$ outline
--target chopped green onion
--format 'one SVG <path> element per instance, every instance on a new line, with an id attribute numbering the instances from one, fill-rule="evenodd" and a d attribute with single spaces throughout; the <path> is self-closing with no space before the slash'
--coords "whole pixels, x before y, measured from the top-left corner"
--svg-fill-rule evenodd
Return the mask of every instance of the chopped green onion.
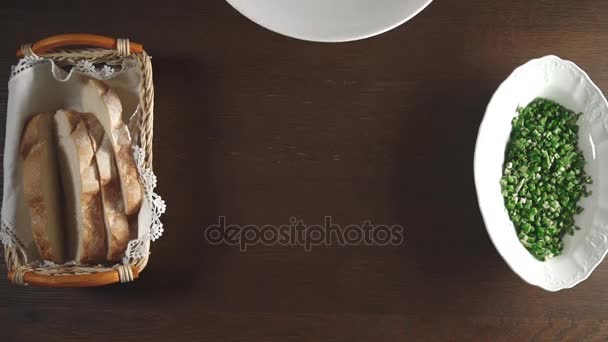
<path id="1" fill-rule="evenodd" d="M 513 119 L 511 136 L 506 151 L 503 177 L 500 181 L 501 191 L 509 215 L 515 226 L 518 238 L 533 256 L 543 261 L 560 254 L 563 249 L 563 238 L 566 233 L 572 235 L 581 228 L 574 225 L 574 215 L 580 214 L 584 209 L 577 204 L 581 198 L 591 196 L 591 191 L 587 191 L 586 184 L 592 184 L 592 179 L 584 171 L 585 160 L 583 154 L 578 148 L 578 129 L 577 120 L 582 115 L 569 110 L 551 100 L 537 98 L 524 108 L 518 108 L 518 115 Z"/>

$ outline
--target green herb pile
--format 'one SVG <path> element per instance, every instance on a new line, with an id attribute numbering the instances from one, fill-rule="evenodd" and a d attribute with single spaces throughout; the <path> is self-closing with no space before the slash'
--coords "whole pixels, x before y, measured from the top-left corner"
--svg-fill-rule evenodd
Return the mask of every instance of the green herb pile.
<path id="1" fill-rule="evenodd" d="M 577 121 L 581 114 L 577 114 L 550 100 L 538 98 L 524 108 L 518 108 L 518 115 L 512 120 L 512 130 L 506 153 L 503 176 L 500 182 L 506 207 L 521 242 L 536 258 L 543 261 L 560 254 L 563 249 L 563 236 L 567 233 L 573 235 L 575 230 L 581 229 L 574 224 L 574 214 L 580 214 L 584 209 L 577 205 L 581 197 L 592 195 L 586 189 L 586 185 L 592 182 L 591 177 L 586 175 L 584 169 L 585 162 L 583 154 L 578 148 L 578 128 Z"/>

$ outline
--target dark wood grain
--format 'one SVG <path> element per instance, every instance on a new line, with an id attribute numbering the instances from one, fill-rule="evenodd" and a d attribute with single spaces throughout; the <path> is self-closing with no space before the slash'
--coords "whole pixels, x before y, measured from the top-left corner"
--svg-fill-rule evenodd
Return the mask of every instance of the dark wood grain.
<path id="1" fill-rule="evenodd" d="M 156 93 L 155 170 L 159 178 L 159 191 L 168 202 L 165 237 L 153 244 L 150 264 L 137 283 L 93 289 L 59 290 L 9 287 L 3 261 L 0 265 L 0 323 L 3 341 L 139 340 L 262 341 L 395 341 L 412 340 L 461 341 L 605 340 L 608 336 L 608 266 L 604 262 L 589 279 L 573 289 L 551 294 L 526 284 L 513 274 L 493 248 L 479 215 L 473 182 L 472 158 L 477 129 L 491 94 L 513 68 L 530 59 L 552 53 L 575 61 L 588 72 L 601 89 L 608 89 L 608 2 L 600 0 L 438 0 L 412 21 L 379 37 L 347 44 L 318 44 L 290 39 L 262 29 L 238 14 L 222 1 L 128 1 L 115 6 L 100 2 L 62 4 L 32 0 L 0 5 L 0 108 L 6 108 L 7 82 L 16 46 L 51 34 L 84 31 L 131 38 L 143 44 L 154 60 Z M 291 216 L 319 224 L 327 214 L 342 225 L 371 221 L 405 226 L 405 242 L 400 247 L 319 247 L 308 253 L 298 247 L 256 246 L 243 253 L 233 247 L 209 245 L 203 238 L 203 229 L 225 215 L 233 224 L 286 224 Z"/>

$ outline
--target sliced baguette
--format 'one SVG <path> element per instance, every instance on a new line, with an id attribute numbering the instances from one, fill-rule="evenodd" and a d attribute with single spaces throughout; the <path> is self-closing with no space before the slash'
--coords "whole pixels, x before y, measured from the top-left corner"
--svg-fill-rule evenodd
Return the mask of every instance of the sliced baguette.
<path id="1" fill-rule="evenodd" d="M 61 224 L 60 195 L 60 190 L 56 151 L 53 135 L 52 113 L 40 113 L 31 118 L 25 128 L 20 145 L 20 155 L 22 163 L 23 191 L 26 207 L 29 213 L 34 242 L 43 260 L 48 260 L 57 263 L 63 263 L 65 249 L 63 229 Z"/>
<path id="2" fill-rule="evenodd" d="M 93 148 L 95 155 L 95 163 L 98 171 L 101 189 L 101 196 L 102 200 L 108 246 L 106 259 L 109 261 L 119 261 L 122 257 L 126 249 L 131 236 L 128 218 L 126 214 L 123 199 L 121 192 L 120 180 L 117 172 L 115 159 L 112 146 L 109 137 L 104 130 L 101 124 L 93 114 L 86 113 L 82 115 L 88 129 L 88 133 L 93 144 Z"/>
<path id="3" fill-rule="evenodd" d="M 132 151 L 132 143 L 129 131 L 122 119 L 122 104 L 117 94 L 105 84 L 97 80 L 91 79 L 83 86 L 83 106 L 85 111 L 95 114 L 106 132 L 110 132 L 109 136 L 114 150 L 125 210 L 127 215 L 132 215 L 137 213 L 140 207 L 143 197 L 143 190 L 140 183 L 137 169 Z"/>
<path id="4" fill-rule="evenodd" d="M 78 262 L 88 264 L 93 264 L 105 261 L 107 252 L 106 233 L 98 172 L 94 162 L 94 156 L 93 145 L 80 113 L 69 111 L 59 110 L 54 117 L 57 134 L 59 161 L 62 184 L 64 189 L 66 205 L 66 220 L 69 255 Z"/>

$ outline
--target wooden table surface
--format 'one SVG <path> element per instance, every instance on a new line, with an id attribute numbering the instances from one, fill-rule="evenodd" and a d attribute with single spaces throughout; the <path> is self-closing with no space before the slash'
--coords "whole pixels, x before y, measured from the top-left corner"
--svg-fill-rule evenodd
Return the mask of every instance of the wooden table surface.
<path id="1" fill-rule="evenodd" d="M 156 91 L 155 170 L 159 178 L 158 191 L 168 203 L 164 237 L 153 244 L 150 264 L 136 283 L 102 288 L 61 290 L 8 286 L 4 261 L 0 265 L 0 327 L 3 341 L 162 341 L 381 341 L 426 340 L 447 341 L 606 340 L 608 333 L 608 265 L 604 262 L 590 278 L 573 289 L 551 294 L 521 281 L 507 266 L 490 243 L 478 209 L 473 180 L 473 151 L 479 123 L 491 94 L 512 69 L 530 59 L 551 53 L 576 62 L 589 73 L 601 89 L 608 90 L 608 2 L 600 0 L 437 0 L 411 22 L 378 37 L 346 44 L 319 44 L 289 39 L 256 26 L 222 1 L 131 1 L 113 5 L 102 2 L 53 2 L 32 0 L 0 5 L 0 108 L 6 108 L 9 67 L 15 63 L 14 50 L 20 45 L 52 34 L 81 31 L 128 37 L 143 44 L 153 58 Z M 243 252 L 234 247 L 207 243 L 203 231 L 221 216 L 238 225 L 288 224 L 292 216 L 317 225 L 327 216 L 342 225 L 371 222 L 404 226 L 404 240 L 400 246 L 322 246 L 308 252 L 300 247 L 256 245 Z"/>

